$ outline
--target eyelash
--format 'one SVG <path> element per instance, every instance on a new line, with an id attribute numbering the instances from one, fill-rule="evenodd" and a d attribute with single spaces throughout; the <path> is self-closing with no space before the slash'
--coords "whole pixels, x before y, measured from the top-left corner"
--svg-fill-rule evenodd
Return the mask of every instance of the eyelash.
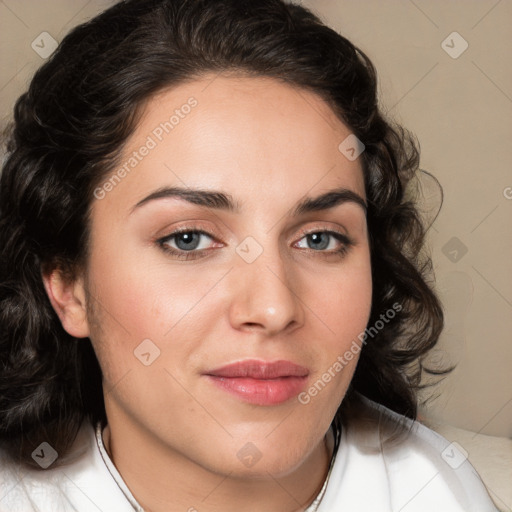
<path id="1" fill-rule="evenodd" d="M 215 237 L 209 233 L 201 229 L 193 227 L 184 227 L 176 230 L 164 237 L 157 240 L 156 243 L 163 251 L 181 260 L 193 260 L 202 258 L 204 253 L 215 249 L 209 249 L 185 251 L 168 247 L 167 243 L 178 235 L 185 233 L 195 233 L 201 235 L 205 235 L 215 241 Z M 309 235 L 324 233 L 333 237 L 343 244 L 339 249 L 328 251 L 322 250 L 306 249 L 306 251 L 316 253 L 322 257 L 327 258 L 334 256 L 340 258 L 344 257 L 354 245 L 354 242 L 346 235 L 336 231 L 321 229 L 315 230 L 302 233 L 300 240 Z"/>

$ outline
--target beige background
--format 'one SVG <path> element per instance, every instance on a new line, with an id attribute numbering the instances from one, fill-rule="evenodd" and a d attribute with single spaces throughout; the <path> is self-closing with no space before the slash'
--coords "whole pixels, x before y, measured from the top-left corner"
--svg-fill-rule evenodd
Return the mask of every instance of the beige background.
<path id="1" fill-rule="evenodd" d="M 438 352 L 434 356 L 437 360 L 458 363 L 457 369 L 435 390 L 440 396 L 421 412 L 430 418 L 475 432 L 512 438 L 512 82 L 512 0 L 412 1 L 302 0 L 304 5 L 311 8 L 330 25 L 357 45 L 372 59 L 380 75 L 380 89 L 385 110 L 415 133 L 421 142 L 422 156 L 421 166 L 434 174 L 442 184 L 445 196 L 443 209 L 430 231 L 430 241 L 435 264 L 438 288 L 446 308 L 447 326 Z M 44 30 L 59 42 L 71 27 L 86 20 L 114 2 L 105 0 L 0 0 L 0 120 L 3 126 L 10 117 L 15 98 L 25 89 L 32 74 L 44 60 L 30 47 Z M 446 39 L 451 53 L 460 52 L 466 40 L 469 48 L 454 59 L 440 45 L 454 30 L 461 35 Z"/>

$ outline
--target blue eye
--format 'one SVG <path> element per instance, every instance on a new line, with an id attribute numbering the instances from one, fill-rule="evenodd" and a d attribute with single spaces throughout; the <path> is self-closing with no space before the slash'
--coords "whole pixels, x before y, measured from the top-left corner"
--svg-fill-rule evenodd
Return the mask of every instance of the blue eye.
<path id="1" fill-rule="evenodd" d="M 200 245 L 201 238 L 204 237 L 212 239 L 212 237 L 207 233 L 203 231 L 186 229 L 188 230 L 182 230 L 176 231 L 170 235 L 158 241 L 158 242 L 163 249 L 171 254 L 183 257 L 183 259 L 187 259 L 190 255 L 184 254 L 180 251 L 186 252 L 199 251 L 206 249 L 203 247 L 199 247 Z M 169 246 L 173 240 L 176 248 Z"/>
<path id="2" fill-rule="evenodd" d="M 333 245 L 329 243 L 334 239 L 345 244 L 349 243 L 348 239 L 345 236 L 335 232 L 325 231 L 316 232 L 310 233 L 303 237 L 304 238 L 311 242 L 307 248 L 315 250 L 323 250 L 327 249 L 331 245 Z M 336 250 L 336 248 L 331 247 L 330 250 Z"/>

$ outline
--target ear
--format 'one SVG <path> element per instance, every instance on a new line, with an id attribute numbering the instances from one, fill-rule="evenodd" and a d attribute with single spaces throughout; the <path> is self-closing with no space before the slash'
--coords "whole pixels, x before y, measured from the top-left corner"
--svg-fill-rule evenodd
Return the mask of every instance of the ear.
<path id="1" fill-rule="evenodd" d="M 42 275 L 44 285 L 48 296 L 53 308 L 57 314 L 63 327 L 71 336 L 79 338 L 89 337 L 90 334 L 87 316 L 85 287 L 83 278 L 81 277 L 73 281 L 65 277 L 59 269 L 54 269 L 50 273 Z"/>

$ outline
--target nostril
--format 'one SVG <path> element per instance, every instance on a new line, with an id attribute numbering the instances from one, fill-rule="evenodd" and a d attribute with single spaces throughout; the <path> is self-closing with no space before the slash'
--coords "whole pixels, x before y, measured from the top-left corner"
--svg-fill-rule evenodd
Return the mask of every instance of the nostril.
<path id="1" fill-rule="evenodd" d="M 245 324 L 247 326 L 251 328 L 253 327 L 257 327 L 261 325 L 257 323 L 253 323 L 249 322 Z"/>

